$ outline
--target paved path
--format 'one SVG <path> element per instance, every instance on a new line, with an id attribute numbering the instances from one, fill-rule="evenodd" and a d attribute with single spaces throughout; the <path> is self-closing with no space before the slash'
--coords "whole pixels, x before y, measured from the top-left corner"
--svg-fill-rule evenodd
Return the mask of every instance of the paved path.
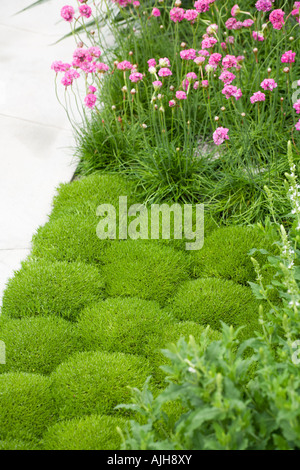
<path id="1" fill-rule="evenodd" d="M 30 4 L 32 0 L 14 0 L 6 3 L 2 10 L 0 23 L 0 166 L 0 299 L 7 280 L 20 265 L 20 261 L 26 258 L 29 252 L 32 235 L 39 225 L 44 224 L 51 209 L 51 200 L 59 183 L 70 181 L 75 169 L 75 164 L 72 154 L 72 131 L 64 111 L 56 101 L 54 86 L 54 73 L 49 69 L 53 60 L 69 61 L 75 45 L 72 38 L 55 45 L 51 45 L 69 30 L 68 25 L 64 22 L 60 22 L 60 10 L 66 0 L 52 0 L 17 16 L 13 14 Z"/>

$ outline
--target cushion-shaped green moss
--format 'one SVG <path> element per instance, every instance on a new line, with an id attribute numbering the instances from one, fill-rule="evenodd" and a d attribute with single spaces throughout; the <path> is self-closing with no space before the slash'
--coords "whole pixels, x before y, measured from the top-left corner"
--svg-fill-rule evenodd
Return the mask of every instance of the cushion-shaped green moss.
<path id="1" fill-rule="evenodd" d="M 110 240 L 100 240 L 97 235 L 96 231 L 98 220 L 94 217 L 87 217 L 83 215 L 69 215 L 67 216 L 62 216 L 50 222 L 39 228 L 33 239 L 33 247 L 31 255 L 32 258 L 43 259 L 54 261 L 81 261 L 85 263 L 96 264 L 101 264 L 103 254 Z"/>
<path id="2" fill-rule="evenodd" d="M 246 326 L 241 332 L 241 337 L 247 337 L 253 335 L 254 331 L 259 330 L 258 317 L 258 310 L 260 302 L 255 299 L 250 288 L 238 284 L 232 281 L 214 278 L 209 278 L 190 281 L 183 284 L 169 304 L 170 309 L 175 317 L 182 321 L 190 320 L 203 325 L 209 325 L 212 329 L 221 330 L 221 321 L 235 327 Z"/>
<path id="3" fill-rule="evenodd" d="M 26 441 L 41 437 L 46 428 L 56 422 L 56 410 L 50 388 L 50 378 L 34 374 L 22 373 L 8 373 L 0 375 L 0 440 L 14 439 Z"/>
<path id="4" fill-rule="evenodd" d="M 119 352 L 144 355 L 148 345 L 152 343 L 153 336 L 160 335 L 162 330 L 172 323 L 173 319 L 170 315 L 161 310 L 157 302 L 134 298 L 120 298 L 109 298 L 105 300 L 84 309 L 79 317 L 78 326 L 78 334 L 85 349 L 92 350 L 100 349 L 110 352 Z"/>
<path id="5" fill-rule="evenodd" d="M 185 253 L 173 249 L 169 247 L 147 241 L 133 240 L 127 240 L 127 241 L 115 243 L 108 247 L 104 256 L 104 261 L 103 272 L 106 283 L 106 291 L 109 296 L 123 296 L 137 297 L 148 300 L 155 300 L 162 304 L 171 296 L 174 294 L 180 283 L 188 278 L 189 260 Z"/>
<path id="6" fill-rule="evenodd" d="M 71 320 L 75 320 L 80 311 L 87 305 L 103 298 L 103 291 L 104 283 L 98 269 L 92 266 L 77 262 L 76 263 L 58 262 L 52 263 L 48 261 L 41 260 L 38 262 L 25 262 L 22 267 L 8 283 L 3 298 L 2 313 L 13 318 L 18 318 L 41 315 L 54 315 L 63 317 Z"/>
<path id="7" fill-rule="evenodd" d="M 121 437 L 116 428 L 124 429 L 126 424 L 126 420 L 120 417 L 107 416 L 103 415 L 92 415 L 84 417 L 72 419 L 58 423 L 51 427 L 45 434 L 43 438 L 43 448 L 46 450 L 119 450 L 121 443 Z"/>
<path id="8" fill-rule="evenodd" d="M 45 374 L 49 374 L 64 360 L 73 353 L 79 350 L 79 346 L 77 330 L 72 323 L 63 319 L 54 317 L 31 317 L 21 319 L 0 321 L 0 339 L 6 344 L 6 363 L 0 366 L 0 373 L 16 371 Z"/>
<path id="9" fill-rule="evenodd" d="M 193 265 L 195 277 L 217 277 L 235 281 L 239 283 L 247 285 L 248 281 L 254 281 L 256 277 L 255 271 L 249 255 L 250 250 L 254 248 L 268 250 L 274 253 L 275 247 L 273 244 L 274 240 L 267 238 L 258 228 L 250 227 L 231 226 L 229 227 L 223 227 L 214 231 L 205 239 L 203 248 L 198 251 L 194 251 L 192 254 Z M 266 256 L 256 252 L 254 256 L 261 265 L 266 261 Z"/>
<path id="10" fill-rule="evenodd" d="M 70 418 L 93 414 L 112 414 L 117 412 L 114 409 L 116 405 L 129 402 L 131 398 L 131 393 L 128 386 L 141 388 L 145 381 L 152 371 L 150 365 L 146 359 L 142 357 L 117 353 L 109 353 L 98 351 L 96 352 L 89 352 L 77 353 L 60 365 L 52 375 L 53 381 L 52 388 L 53 396 L 59 411 L 59 415 L 61 419 Z"/>
<path id="11" fill-rule="evenodd" d="M 120 196 L 127 196 L 129 205 L 136 202 L 132 196 L 134 194 L 132 186 L 127 180 L 120 176 L 115 174 L 94 174 L 66 184 L 61 184 L 55 197 L 53 203 L 53 209 L 50 218 L 52 220 L 58 217 L 69 215 L 81 214 L 87 216 L 95 216 L 97 207 L 101 204 L 109 204 L 118 205 Z"/>

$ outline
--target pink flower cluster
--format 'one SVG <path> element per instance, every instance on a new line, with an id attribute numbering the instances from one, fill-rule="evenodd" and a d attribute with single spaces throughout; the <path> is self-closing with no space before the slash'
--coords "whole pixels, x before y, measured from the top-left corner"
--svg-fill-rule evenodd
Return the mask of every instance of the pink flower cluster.
<path id="1" fill-rule="evenodd" d="M 213 134 L 213 139 L 216 145 L 221 145 L 225 140 L 229 140 L 229 136 L 228 135 L 229 129 L 227 128 L 222 127 L 218 127 L 214 133 Z"/>
<path id="2" fill-rule="evenodd" d="M 255 93 L 254 93 L 252 97 L 250 97 L 250 100 L 252 104 L 256 102 L 266 101 L 265 100 L 265 94 L 259 91 Z"/>
<path id="3" fill-rule="evenodd" d="M 273 26 L 273 28 L 277 30 L 281 30 L 284 24 L 285 24 L 284 19 L 285 12 L 281 9 L 275 9 L 277 10 L 273 10 L 269 16 L 269 19 Z"/>
<path id="4" fill-rule="evenodd" d="M 61 16 L 64 20 L 68 22 L 72 22 L 74 18 L 75 14 L 75 9 L 71 6 L 67 5 L 61 8 Z M 86 5 L 84 1 L 78 0 L 83 4 L 79 6 L 79 15 L 82 17 L 89 18 L 92 14 L 92 10 L 90 6 Z"/>
<path id="5" fill-rule="evenodd" d="M 290 51 L 287 51 L 282 55 L 281 60 L 282 63 L 291 63 L 295 62 L 295 59 L 296 53 L 292 52 L 292 50 L 288 50 Z"/>
<path id="6" fill-rule="evenodd" d="M 267 12 L 271 10 L 272 8 L 272 2 L 269 0 L 258 0 L 255 5 L 258 11 L 262 11 Z"/>

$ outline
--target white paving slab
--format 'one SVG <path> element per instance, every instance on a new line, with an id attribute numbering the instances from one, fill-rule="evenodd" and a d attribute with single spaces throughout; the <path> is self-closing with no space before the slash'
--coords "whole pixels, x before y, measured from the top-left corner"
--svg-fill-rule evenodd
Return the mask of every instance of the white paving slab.
<path id="1" fill-rule="evenodd" d="M 1 15 L 0 25 L 0 144 L 0 298 L 6 281 L 20 265 L 21 260 L 26 258 L 29 252 L 31 238 L 37 227 L 45 222 L 50 211 L 52 198 L 59 183 L 70 181 L 76 166 L 72 150 L 73 142 L 71 128 L 64 111 L 57 103 L 54 88 L 54 76 L 50 68 L 52 62 L 57 59 L 69 62 L 75 44 L 72 38 L 54 45 L 50 45 L 68 31 L 68 25 L 60 20 L 60 8 L 65 4 L 65 0 L 53 0 L 19 15 L 13 16 L 17 11 L 31 3 L 31 0 L 14 0 L 6 3 Z"/>

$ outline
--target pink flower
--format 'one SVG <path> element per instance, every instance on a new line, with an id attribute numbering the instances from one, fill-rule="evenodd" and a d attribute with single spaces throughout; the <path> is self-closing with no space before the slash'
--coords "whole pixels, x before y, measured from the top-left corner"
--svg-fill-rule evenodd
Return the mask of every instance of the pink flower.
<path id="1" fill-rule="evenodd" d="M 147 62 L 149 67 L 156 67 L 157 63 L 156 65 L 156 60 L 154 59 L 149 59 Z"/>
<path id="2" fill-rule="evenodd" d="M 223 58 L 222 63 L 223 67 L 225 70 L 231 68 L 236 67 L 237 65 L 237 60 L 235 56 L 231 55 L 227 55 Z"/>
<path id="3" fill-rule="evenodd" d="M 222 59 L 222 55 L 219 53 L 214 53 L 210 56 L 209 60 L 209 64 L 212 65 L 218 65 L 218 64 L 221 60 Z"/>
<path id="4" fill-rule="evenodd" d="M 169 107 L 174 107 L 176 104 L 175 100 L 170 100 L 169 103 Z"/>
<path id="5" fill-rule="evenodd" d="M 159 61 L 159 66 L 162 67 L 170 67 L 170 61 L 169 59 L 165 57 L 166 58 L 160 58 Z"/>
<path id="6" fill-rule="evenodd" d="M 201 82 L 201 86 L 204 88 L 208 88 L 209 87 L 209 83 L 208 80 L 204 80 Z"/>
<path id="7" fill-rule="evenodd" d="M 269 90 L 272 91 L 274 89 L 278 86 L 274 79 L 266 79 L 261 83 L 261 87 L 265 90 Z"/>
<path id="8" fill-rule="evenodd" d="M 271 12 L 269 16 L 269 19 L 272 24 L 274 29 L 281 30 L 284 24 L 284 16 L 285 14 L 283 10 L 281 9 L 276 9 Z"/>
<path id="9" fill-rule="evenodd" d="M 94 57 L 99 58 L 101 54 L 101 51 L 99 47 L 97 46 L 93 46 L 95 47 L 90 47 L 88 50 L 89 54 Z"/>
<path id="10" fill-rule="evenodd" d="M 255 31 L 254 32 L 253 30 L 252 35 L 255 41 L 256 40 L 261 42 L 265 40 L 264 39 L 263 33 Z"/>
<path id="11" fill-rule="evenodd" d="M 80 77 L 80 75 L 76 70 L 72 69 L 66 71 L 61 81 L 62 84 L 66 87 L 72 85 L 74 79 L 76 79 Z"/>
<path id="12" fill-rule="evenodd" d="M 139 8 L 140 4 L 141 3 L 137 0 L 134 0 L 136 1 L 132 1 L 134 2 L 132 3 L 134 7 L 135 8 Z"/>
<path id="13" fill-rule="evenodd" d="M 300 119 L 296 124 L 295 126 L 296 130 L 300 131 Z"/>
<path id="14" fill-rule="evenodd" d="M 160 17 L 161 14 L 159 9 L 157 8 L 153 8 L 152 12 L 152 16 L 156 17 Z"/>
<path id="15" fill-rule="evenodd" d="M 72 63 L 73 67 L 81 67 L 83 63 L 92 61 L 92 56 L 89 51 L 89 50 L 82 48 L 78 48 L 74 51 L 73 56 L 73 61 Z"/>
<path id="16" fill-rule="evenodd" d="M 96 67 L 100 73 L 104 73 L 109 70 L 109 66 L 101 62 L 100 63 L 96 63 Z"/>
<path id="17" fill-rule="evenodd" d="M 154 80 L 152 84 L 154 88 L 156 90 L 157 90 L 161 88 L 162 86 L 162 82 L 158 80 L 155 81 Z"/>
<path id="18" fill-rule="evenodd" d="M 228 128 L 220 127 L 216 129 L 216 130 L 213 134 L 213 139 L 216 145 L 221 145 L 225 140 L 229 140 L 229 138 L 228 134 L 229 130 Z"/>
<path id="19" fill-rule="evenodd" d="M 211 48 L 218 42 L 216 38 L 212 37 L 208 37 L 210 38 L 203 39 L 202 43 L 201 45 L 202 49 L 207 49 Z"/>
<path id="20" fill-rule="evenodd" d="M 195 63 L 200 66 L 201 65 L 205 62 L 206 58 L 205 60 L 205 57 L 196 57 L 194 60 Z"/>
<path id="21" fill-rule="evenodd" d="M 237 22 L 237 20 L 233 17 L 231 18 L 230 18 L 226 21 L 225 26 L 227 29 L 231 30 L 235 29 Z"/>
<path id="22" fill-rule="evenodd" d="M 239 14 L 241 10 L 240 9 L 238 5 L 236 3 L 236 6 L 235 4 L 231 10 L 231 14 L 234 18 L 237 14 Z"/>
<path id="23" fill-rule="evenodd" d="M 51 69 L 55 71 L 56 73 L 60 72 L 64 72 L 70 69 L 71 67 L 71 65 L 67 63 L 63 63 L 62 61 L 54 61 L 51 66 Z"/>
<path id="24" fill-rule="evenodd" d="M 97 88 L 91 85 L 91 86 L 88 87 L 88 91 L 93 94 L 96 93 L 97 89 Z"/>
<path id="25" fill-rule="evenodd" d="M 197 11 L 197 12 L 201 13 L 206 12 L 209 10 L 210 6 L 210 2 L 207 0 L 199 0 L 195 2 L 194 6 Z"/>
<path id="26" fill-rule="evenodd" d="M 241 90 L 236 87 L 236 86 L 231 85 L 227 85 L 223 88 L 222 92 L 226 97 L 226 99 L 228 99 L 233 96 L 237 100 L 241 98 L 242 94 Z"/>
<path id="27" fill-rule="evenodd" d="M 258 11 L 262 11 L 267 12 L 271 10 L 272 8 L 272 2 L 269 0 L 258 0 L 255 5 L 255 6 Z"/>
<path id="28" fill-rule="evenodd" d="M 136 72 L 132 73 L 129 77 L 130 81 L 136 83 L 142 80 L 143 78 L 143 74 L 138 72 Z"/>
<path id="29" fill-rule="evenodd" d="M 197 81 L 193 84 L 193 87 L 196 91 L 199 87 L 199 81 Z"/>
<path id="30" fill-rule="evenodd" d="M 298 115 L 299 113 L 300 115 L 300 98 L 293 106 L 293 107 Z"/>
<path id="31" fill-rule="evenodd" d="M 246 27 L 251 27 L 254 23 L 255 22 L 251 19 L 247 19 L 243 21 L 243 27 L 248 28 Z"/>
<path id="32" fill-rule="evenodd" d="M 237 77 L 234 74 L 226 70 L 223 72 L 222 72 L 219 78 L 225 85 L 228 85 L 232 83 L 232 81 Z"/>
<path id="33" fill-rule="evenodd" d="M 184 16 L 185 12 L 183 8 L 179 8 L 175 7 L 176 8 L 171 9 L 170 14 L 170 19 L 174 22 L 181 22 L 184 18 Z"/>
<path id="34" fill-rule="evenodd" d="M 218 29 L 218 25 L 216 24 L 212 24 L 208 26 L 206 30 L 207 34 L 211 35 L 212 34 L 217 33 Z"/>
<path id="35" fill-rule="evenodd" d="M 186 60 L 194 60 L 196 57 L 196 53 L 195 49 L 187 49 L 189 50 L 184 50 L 180 51 L 180 55 L 181 59 Z"/>
<path id="36" fill-rule="evenodd" d="M 197 77 L 196 73 L 192 72 L 188 72 L 186 76 L 188 81 L 190 82 L 191 81 L 197 80 L 198 77 Z"/>
<path id="37" fill-rule="evenodd" d="M 61 10 L 61 16 L 64 20 L 68 22 L 72 22 L 73 19 L 75 14 L 75 12 L 74 7 L 66 5 L 68 6 L 64 6 Z"/>
<path id="38" fill-rule="evenodd" d="M 90 17 L 92 14 L 92 10 L 90 6 L 84 4 L 84 5 L 79 6 L 79 10 L 80 16 L 87 18 L 91 18 Z"/>
<path id="39" fill-rule="evenodd" d="M 201 56 L 205 57 L 209 57 L 209 55 L 210 55 L 208 51 L 203 49 L 203 50 L 198 51 L 198 54 Z"/>
<path id="40" fill-rule="evenodd" d="M 188 90 L 189 84 L 190 83 L 188 79 L 186 79 L 182 81 L 182 88 L 186 91 Z"/>
<path id="41" fill-rule="evenodd" d="M 176 91 L 176 98 L 179 100 L 183 100 L 187 99 L 187 96 L 185 92 L 183 91 Z"/>
<path id="42" fill-rule="evenodd" d="M 234 44 L 235 40 L 234 36 L 228 36 L 226 39 L 226 43 L 233 44 Z"/>
<path id="43" fill-rule="evenodd" d="M 159 70 L 158 74 L 160 77 L 164 77 L 171 76 L 172 74 L 171 70 L 169 68 L 165 68 L 165 67 Z"/>
<path id="44" fill-rule="evenodd" d="M 259 92 L 254 93 L 252 97 L 250 97 L 250 100 L 252 104 L 256 102 L 265 101 L 265 94 L 259 91 Z"/>
<path id="45" fill-rule="evenodd" d="M 189 21 L 193 24 L 198 16 L 198 12 L 196 10 L 188 9 L 190 10 L 186 10 L 185 13 L 184 18 Z"/>
<path id="46" fill-rule="evenodd" d="M 84 100 L 85 104 L 88 108 L 93 109 L 95 106 L 97 99 L 96 95 L 95 95 L 92 93 L 91 93 L 87 95 Z"/>
<path id="47" fill-rule="evenodd" d="M 290 51 L 286 51 L 282 56 L 281 61 L 283 63 L 291 63 L 295 62 L 295 59 L 296 53 L 292 52 L 292 50 L 288 50 Z"/>
<path id="48" fill-rule="evenodd" d="M 129 61 L 125 60 L 126 61 L 123 61 L 119 63 L 118 62 L 117 69 L 125 71 L 131 70 L 133 67 L 133 66 Z"/>

